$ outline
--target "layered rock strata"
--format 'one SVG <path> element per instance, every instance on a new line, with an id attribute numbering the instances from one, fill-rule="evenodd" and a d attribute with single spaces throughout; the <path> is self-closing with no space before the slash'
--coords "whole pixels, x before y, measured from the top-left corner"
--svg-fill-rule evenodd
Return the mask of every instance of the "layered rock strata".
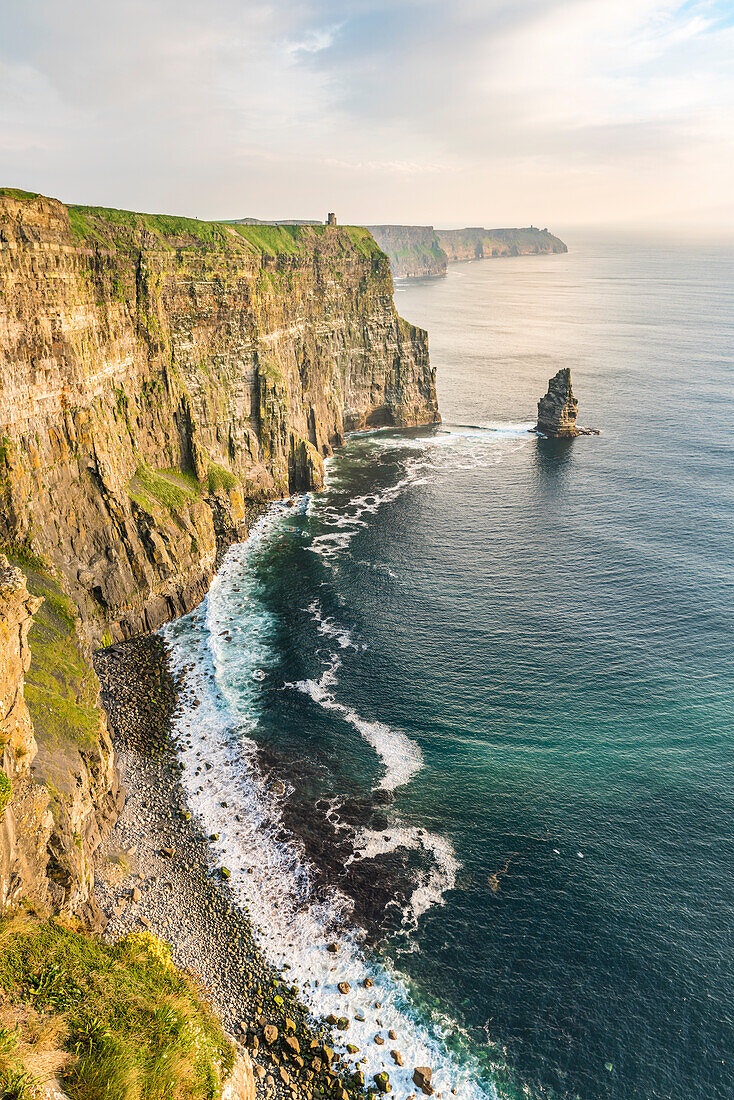
<path id="1" fill-rule="evenodd" d="M 388 261 L 365 230 L 320 226 L 230 226 L 61 205 L 52 199 L 5 191 L 0 202 L 0 542 L 29 544 L 58 568 L 79 608 L 90 641 L 114 640 L 154 627 L 198 603 L 212 576 L 217 546 L 246 532 L 246 502 L 321 486 L 324 458 L 353 428 L 428 423 L 438 420 L 435 380 L 429 364 L 426 334 L 397 317 Z"/>
<path id="2" fill-rule="evenodd" d="M 498 229 L 486 229 L 478 227 L 455 230 L 438 230 L 436 234 L 439 243 L 447 255 L 448 262 L 458 262 L 499 257 L 527 255 L 564 253 L 568 251 L 565 243 L 545 229 L 541 230 L 535 227 Z"/>
<path id="3" fill-rule="evenodd" d="M 447 268 L 447 256 L 439 241 L 433 226 L 415 226 L 382 225 L 368 227 L 379 247 L 388 255 L 393 275 L 397 278 L 418 278 L 445 275 Z"/>
<path id="4" fill-rule="evenodd" d="M 92 649 L 153 628 L 195 606 L 207 591 L 219 549 L 247 533 L 249 516 L 267 499 L 322 486 L 325 459 L 353 428 L 438 422 L 439 415 L 425 332 L 404 322 L 395 311 L 389 262 L 365 229 L 331 226 L 234 226 L 92 208 L 69 207 L 39 195 L 0 188 L 0 544 L 11 561 L 0 564 L 0 911 L 24 898 L 94 921 L 94 855 L 121 802 L 114 755 L 91 664 Z"/>
<path id="5" fill-rule="evenodd" d="M 496 229 L 470 228 L 454 230 L 437 230 L 430 226 L 399 226 L 384 225 L 369 227 L 379 246 L 389 255 L 393 275 L 400 278 L 429 277 L 444 275 L 450 262 L 459 262 L 505 256 L 560 253 L 568 251 L 566 245 L 546 229 L 541 230 L 534 227 L 514 229 Z"/>
<path id="6" fill-rule="evenodd" d="M 46 848 L 54 824 L 49 807 L 50 797 L 48 790 L 31 791 L 30 766 L 38 750 L 30 716 L 24 697 L 24 680 L 31 658 L 28 636 L 33 616 L 41 601 L 27 592 L 24 574 L 0 554 L 0 754 L 0 913 L 14 905 L 29 892 L 33 896 L 37 884 L 45 884 Z"/>
<path id="7" fill-rule="evenodd" d="M 569 368 L 562 368 L 549 381 L 548 390 L 538 403 L 538 417 L 536 430 L 547 436 L 556 438 L 577 436 L 578 432 L 576 425 L 578 402 L 573 393 Z"/>
<path id="8" fill-rule="evenodd" d="M 0 914 L 24 900 L 59 911 L 83 916 L 94 926 L 100 917 L 93 900 L 95 854 L 123 803 L 112 748 L 104 714 L 98 706 L 99 685 L 77 629 L 77 621 L 53 577 L 42 578 L 35 569 L 28 569 L 46 597 L 29 594 L 24 573 L 0 554 L 0 749 L 2 756 L 0 815 Z"/>
<path id="9" fill-rule="evenodd" d="M 573 392 L 569 368 L 562 368 L 550 379 L 547 392 L 538 403 L 538 418 L 535 431 L 549 438 L 573 438 L 580 435 L 599 435 L 599 430 L 592 428 L 585 428 L 577 425 L 578 402 Z"/>

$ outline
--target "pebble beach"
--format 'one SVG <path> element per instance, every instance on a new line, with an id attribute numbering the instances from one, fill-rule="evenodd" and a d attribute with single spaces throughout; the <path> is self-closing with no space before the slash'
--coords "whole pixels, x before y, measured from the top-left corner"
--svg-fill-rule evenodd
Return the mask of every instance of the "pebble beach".
<path id="1" fill-rule="evenodd" d="M 113 939 L 132 931 L 148 930 L 170 945 L 176 964 L 197 977 L 230 1035 L 250 1053 L 258 1096 L 298 1100 L 327 1095 L 342 1100 L 390 1092 L 389 1076 L 367 1083 L 360 1069 L 342 1062 L 334 1052 L 330 1028 L 343 1028 L 347 1021 L 314 1021 L 285 971 L 279 972 L 261 955 L 247 911 L 233 900 L 225 869 L 212 869 L 209 851 L 210 838 L 201 834 L 187 809 L 170 724 L 178 703 L 179 688 L 169 668 L 164 640 L 155 634 L 128 641 L 96 654 L 96 667 L 102 688 L 102 700 L 115 743 L 126 798 L 124 808 L 103 849 L 95 896 L 106 918 L 105 937 Z"/>

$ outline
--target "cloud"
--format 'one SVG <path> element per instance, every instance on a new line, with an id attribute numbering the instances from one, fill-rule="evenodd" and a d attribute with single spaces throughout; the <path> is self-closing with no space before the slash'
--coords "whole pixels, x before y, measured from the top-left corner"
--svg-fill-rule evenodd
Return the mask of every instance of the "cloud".
<path id="1" fill-rule="evenodd" d="M 729 4 L 710 0 L 308 0 L 119 0 L 112 6 L 84 0 L 5 0 L 0 11 L 0 169 L 3 181 L 75 200 L 214 216 L 320 216 L 329 208 L 354 221 L 546 223 L 561 227 L 578 221 L 617 222 L 720 219 L 731 203 L 728 182 L 734 168 L 734 32 Z"/>

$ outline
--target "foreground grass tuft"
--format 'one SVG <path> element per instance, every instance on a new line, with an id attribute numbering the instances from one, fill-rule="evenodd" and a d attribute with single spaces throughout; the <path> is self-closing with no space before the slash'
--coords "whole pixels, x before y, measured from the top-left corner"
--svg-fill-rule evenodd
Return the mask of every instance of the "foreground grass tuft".
<path id="1" fill-rule="evenodd" d="M 34 1036 L 47 1035 L 53 1026 L 60 1050 L 56 1053 L 57 1077 L 69 1100 L 214 1100 L 220 1094 L 222 1078 L 231 1070 L 235 1052 L 194 981 L 175 969 L 168 947 L 149 933 L 132 933 L 111 945 L 57 920 L 45 921 L 23 915 L 0 925 L 0 1096 L 30 1097 L 39 1059 Z M 47 1051 L 45 1065 L 55 1061 Z"/>

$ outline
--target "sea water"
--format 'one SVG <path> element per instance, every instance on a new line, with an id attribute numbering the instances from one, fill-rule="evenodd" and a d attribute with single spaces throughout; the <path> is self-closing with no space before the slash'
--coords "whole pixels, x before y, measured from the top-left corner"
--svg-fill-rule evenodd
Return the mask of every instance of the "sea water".
<path id="1" fill-rule="evenodd" d="M 188 802 L 212 841 L 212 867 L 227 865 L 235 891 L 252 915 L 264 950 L 299 986 L 315 1012 L 349 1018 L 342 1042 L 358 1045 L 367 1078 L 387 1067 L 398 1100 L 415 1093 L 413 1066 L 432 1066 L 436 1092 L 469 1100 L 525 1096 L 617 1100 L 721 1100 L 734 1094 L 734 975 L 732 933 L 734 850 L 734 523 L 734 251 L 723 247 L 571 239 L 569 254 L 455 265 L 444 279 L 398 284 L 396 300 L 403 317 L 428 328 L 444 423 L 436 429 L 355 434 L 330 462 L 326 491 L 272 507 L 245 544 L 231 548 L 202 606 L 164 630 L 187 690 L 176 724 Z M 570 365 L 582 422 L 602 435 L 555 443 L 528 432 L 550 376 Z"/>

